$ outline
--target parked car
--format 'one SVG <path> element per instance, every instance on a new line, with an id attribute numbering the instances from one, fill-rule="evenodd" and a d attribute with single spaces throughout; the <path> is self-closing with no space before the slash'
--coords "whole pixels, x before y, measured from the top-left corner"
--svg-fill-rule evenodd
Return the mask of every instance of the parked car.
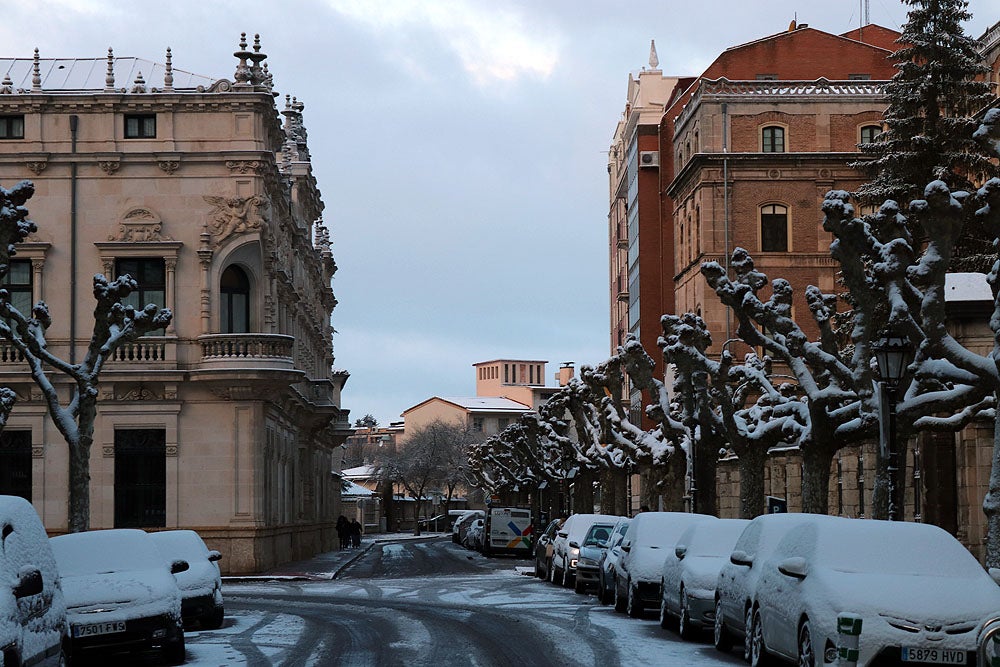
<path id="1" fill-rule="evenodd" d="M 751 624 L 751 663 L 759 666 L 770 654 L 798 665 L 816 666 L 836 660 L 838 613 L 850 611 L 863 619 L 858 665 L 927 662 L 942 664 L 976 664 L 979 635 L 985 623 L 995 618 L 1000 607 L 1000 588 L 965 547 L 943 529 L 929 524 L 850 519 L 832 516 L 810 515 L 808 520 L 788 530 L 762 567 Z"/>
<path id="2" fill-rule="evenodd" d="M 617 568 L 614 599 L 616 611 L 626 611 L 631 617 L 641 617 L 646 606 L 659 605 L 661 598 L 661 579 L 663 564 L 668 552 L 673 550 L 680 535 L 691 525 L 697 522 L 719 520 L 712 516 L 680 512 L 643 512 L 633 518 L 620 545 L 622 551 Z"/>
<path id="3" fill-rule="evenodd" d="M 103 651 L 111 652 L 159 650 L 168 664 L 183 664 L 185 657 L 180 592 L 174 575 L 186 570 L 188 566 L 182 559 L 167 563 L 148 534 L 138 529 L 115 529 L 66 534 L 49 540 L 59 571 L 67 607 L 67 620 L 71 629 L 73 655 Z"/>
<path id="4" fill-rule="evenodd" d="M 476 518 L 468 528 L 463 539 L 463 546 L 478 551 L 482 551 L 484 542 L 485 530 L 485 518 Z"/>
<path id="5" fill-rule="evenodd" d="M 457 519 L 453 525 L 452 534 L 452 541 L 457 544 L 464 544 L 465 533 L 475 519 L 485 517 L 485 512 L 482 510 L 468 510 Z"/>
<path id="6" fill-rule="evenodd" d="M 550 578 L 551 563 L 553 548 L 553 542 L 559 528 L 566 519 L 558 518 L 551 521 L 545 529 L 538 537 L 533 548 L 535 577 L 545 580 Z"/>
<path id="7" fill-rule="evenodd" d="M 754 595 L 763 564 L 788 530 L 808 520 L 811 515 L 795 513 L 761 515 L 751 521 L 738 539 L 730 556 L 730 561 L 723 564 L 716 585 L 716 605 L 713 634 L 713 641 L 717 649 L 728 652 L 737 640 L 742 641 L 745 659 L 750 660 L 750 635 L 745 631 L 752 616 Z"/>
<path id="8" fill-rule="evenodd" d="M 580 545 L 592 525 L 603 524 L 610 531 L 620 517 L 611 515 L 581 513 L 570 515 L 557 532 L 553 544 L 552 566 L 550 570 L 550 581 L 567 587 L 574 581 L 579 553 Z"/>
<path id="9" fill-rule="evenodd" d="M 446 513 L 443 513 L 427 518 L 420 519 L 419 523 L 421 530 L 430 530 L 435 529 L 444 532 L 452 532 L 455 521 L 469 510 L 450 510 Z"/>
<path id="10" fill-rule="evenodd" d="M 609 604 L 613 602 L 618 563 L 623 552 L 620 545 L 631 519 L 622 517 L 615 525 L 606 549 L 602 553 L 598 563 L 598 576 L 599 580 L 597 593 L 598 601 L 602 604 Z"/>
<path id="11" fill-rule="evenodd" d="M 193 530 L 174 530 L 151 533 L 150 535 L 163 557 L 169 562 L 184 560 L 189 564 L 189 569 L 176 575 L 182 599 L 182 617 L 185 625 L 197 624 L 206 629 L 219 629 L 224 621 L 224 605 L 221 588 L 221 575 L 218 563 L 221 558 L 220 552 L 208 549 L 201 537 Z"/>
<path id="12" fill-rule="evenodd" d="M 585 593 L 588 588 L 596 588 L 599 583 L 599 566 L 601 557 L 607 546 L 614 528 L 614 524 L 595 523 L 589 530 L 580 544 L 574 584 L 574 591 L 579 594 Z"/>
<path id="13" fill-rule="evenodd" d="M 0 589 L 0 665 L 39 665 L 50 667 L 67 664 L 70 652 L 65 600 L 60 584 L 56 562 L 53 556 L 45 529 L 32 505 L 24 499 L 16 496 L 0 496 L 0 575 L 4 582 Z"/>
<path id="14" fill-rule="evenodd" d="M 721 568 L 727 562 L 737 540 L 750 522 L 743 519 L 723 519 L 718 521 L 699 522 L 688 527 L 678 539 L 673 552 L 668 551 L 663 567 L 661 587 L 660 626 L 666 628 L 676 617 L 680 636 L 685 639 L 693 639 L 704 628 L 713 627 L 714 622 L 716 585 Z"/>

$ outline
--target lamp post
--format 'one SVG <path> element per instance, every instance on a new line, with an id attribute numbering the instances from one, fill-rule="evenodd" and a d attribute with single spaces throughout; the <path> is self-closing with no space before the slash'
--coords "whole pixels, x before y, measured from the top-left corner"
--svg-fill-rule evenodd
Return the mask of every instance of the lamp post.
<path id="1" fill-rule="evenodd" d="M 887 461 L 888 485 L 888 520 L 893 521 L 902 520 L 902 510 L 903 504 L 901 496 L 899 449 L 896 439 L 896 406 L 904 375 L 913 355 L 912 348 L 908 339 L 894 332 L 890 329 L 883 332 L 879 340 L 873 342 L 872 349 L 876 359 L 881 389 L 880 403 L 885 407 L 880 411 L 881 431 L 882 448 Z"/>

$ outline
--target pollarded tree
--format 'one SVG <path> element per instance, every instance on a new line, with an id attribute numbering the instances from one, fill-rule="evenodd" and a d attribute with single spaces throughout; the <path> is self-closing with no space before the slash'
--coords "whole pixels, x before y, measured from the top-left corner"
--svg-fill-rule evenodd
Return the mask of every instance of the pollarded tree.
<path id="1" fill-rule="evenodd" d="M 139 287 L 128 274 L 109 282 L 102 274 L 93 277 L 93 293 L 95 298 L 94 327 L 83 362 L 70 364 L 49 351 L 45 334 L 52 321 L 46 304 L 41 301 L 34 305 L 31 313 L 21 313 L 13 304 L 6 289 L 0 292 L 0 335 L 21 353 L 28 365 L 32 378 L 42 392 L 50 416 L 69 447 L 69 489 L 68 528 L 71 533 L 89 529 L 90 505 L 90 454 L 97 411 L 99 376 L 106 362 L 120 345 L 168 325 L 172 316 L 170 310 L 149 304 L 139 311 L 121 302 Z M 16 246 L 38 227 L 29 219 L 25 204 L 35 191 L 30 181 L 23 181 L 10 190 L 0 187 L 0 280 L 7 275 L 11 255 L 16 254 Z M 47 373 L 48 368 L 65 375 L 73 384 L 69 402 L 62 404 L 57 388 Z"/>
<path id="2" fill-rule="evenodd" d="M 904 205 L 922 196 L 923 186 L 934 180 L 943 180 L 951 190 L 970 190 L 974 180 L 1000 174 L 989 147 L 975 141 L 972 136 L 979 123 L 973 117 L 993 98 L 988 84 L 983 78 L 990 70 L 982 62 L 975 40 L 964 33 L 962 22 L 971 19 L 967 0 L 902 0 L 911 7 L 899 41 L 902 46 L 891 57 L 898 71 L 884 89 L 889 104 L 884 116 L 885 130 L 874 142 L 862 145 L 861 150 L 873 159 L 857 163 L 873 178 L 857 192 L 863 201 L 879 205 L 890 199 Z M 989 233 L 970 219 L 957 247 L 951 270 L 987 272 L 995 256 Z M 913 232 L 922 239 L 924 231 L 917 229 Z"/>

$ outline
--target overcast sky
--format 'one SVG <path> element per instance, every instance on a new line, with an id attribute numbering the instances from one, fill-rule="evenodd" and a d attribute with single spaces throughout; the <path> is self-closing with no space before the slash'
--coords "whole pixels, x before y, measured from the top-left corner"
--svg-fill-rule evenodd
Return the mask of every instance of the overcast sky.
<path id="1" fill-rule="evenodd" d="M 782 31 L 793 18 L 837 34 L 859 26 L 861 0 L 633 0 L 409 1 L 403 0 L 229 1 L 5 0 L 0 57 L 29 57 L 36 46 L 44 57 L 102 57 L 112 45 L 116 55 L 162 61 L 166 47 L 172 47 L 174 68 L 232 80 L 239 32 L 259 33 L 277 91 L 303 100 L 314 169 L 322 194 L 339 270 L 333 286 L 340 303 L 334 313 L 336 367 L 351 372 L 342 401 L 353 419 L 370 412 L 384 425 L 429 396 L 468 396 L 474 393 L 473 363 L 499 358 L 547 359 L 549 380 L 563 361 L 595 364 L 609 357 L 606 152 L 625 102 L 627 75 L 647 65 L 650 39 L 656 40 L 661 70 L 668 75 L 699 75 L 724 48 Z M 870 21 L 899 30 L 907 12 L 900 0 L 870 0 Z M 968 33 L 977 37 L 1000 19 L 996 0 L 972 0 Z"/>

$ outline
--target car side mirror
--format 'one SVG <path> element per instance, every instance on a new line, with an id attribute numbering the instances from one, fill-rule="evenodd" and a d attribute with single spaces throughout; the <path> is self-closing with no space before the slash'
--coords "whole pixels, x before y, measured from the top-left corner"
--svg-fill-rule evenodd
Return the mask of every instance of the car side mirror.
<path id="1" fill-rule="evenodd" d="M 575 548 L 579 548 L 579 543 L 576 541 L 570 541 L 569 544 L 570 547 Z"/>
<path id="2" fill-rule="evenodd" d="M 626 553 L 630 552 L 631 548 L 631 544 L 629 543 L 623 543 L 621 546 L 622 551 L 626 552 Z"/>
<path id="3" fill-rule="evenodd" d="M 783 574 L 800 580 L 805 578 L 807 574 L 807 564 L 804 558 L 798 557 L 792 557 L 782 561 L 778 565 L 778 570 Z"/>
<path id="4" fill-rule="evenodd" d="M 731 553 L 730 562 L 735 565 L 751 567 L 753 563 L 751 556 L 744 551 L 740 550 L 736 550 Z"/>
<path id="5" fill-rule="evenodd" d="M 996 568 L 988 568 L 988 572 L 991 578 L 1000 586 L 1000 569 Z"/>
<path id="6" fill-rule="evenodd" d="M 19 599 L 25 597 L 40 594 L 43 590 L 43 579 L 40 571 L 36 568 L 30 568 L 22 571 L 19 577 L 18 582 L 13 589 L 14 597 Z"/>
<path id="7" fill-rule="evenodd" d="M 184 560 L 174 560 L 171 564 L 170 570 L 172 574 L 176 574 L 184 572 L 189 569 L 189 563 Z"/>
<path id="8" fill-rule="evenodd" d="M 677 545 L 675 548 L 675 555 L 679 561 L 685 557 L 687 549 L 685 545 Z"/>
<path id="9" fill-rule="evenodd" d="M 566 532 L 558 532 L 558 536 L 564 538 L 568 537 L 568 533 Z"/>
<path id="10" fill-rule="evenodd" d="M 221 560 L 222 556 L 220 552 L 216 550 L 211 550 L 208 556 L 208 560 L 212 562 L 217 562 Z"/>

